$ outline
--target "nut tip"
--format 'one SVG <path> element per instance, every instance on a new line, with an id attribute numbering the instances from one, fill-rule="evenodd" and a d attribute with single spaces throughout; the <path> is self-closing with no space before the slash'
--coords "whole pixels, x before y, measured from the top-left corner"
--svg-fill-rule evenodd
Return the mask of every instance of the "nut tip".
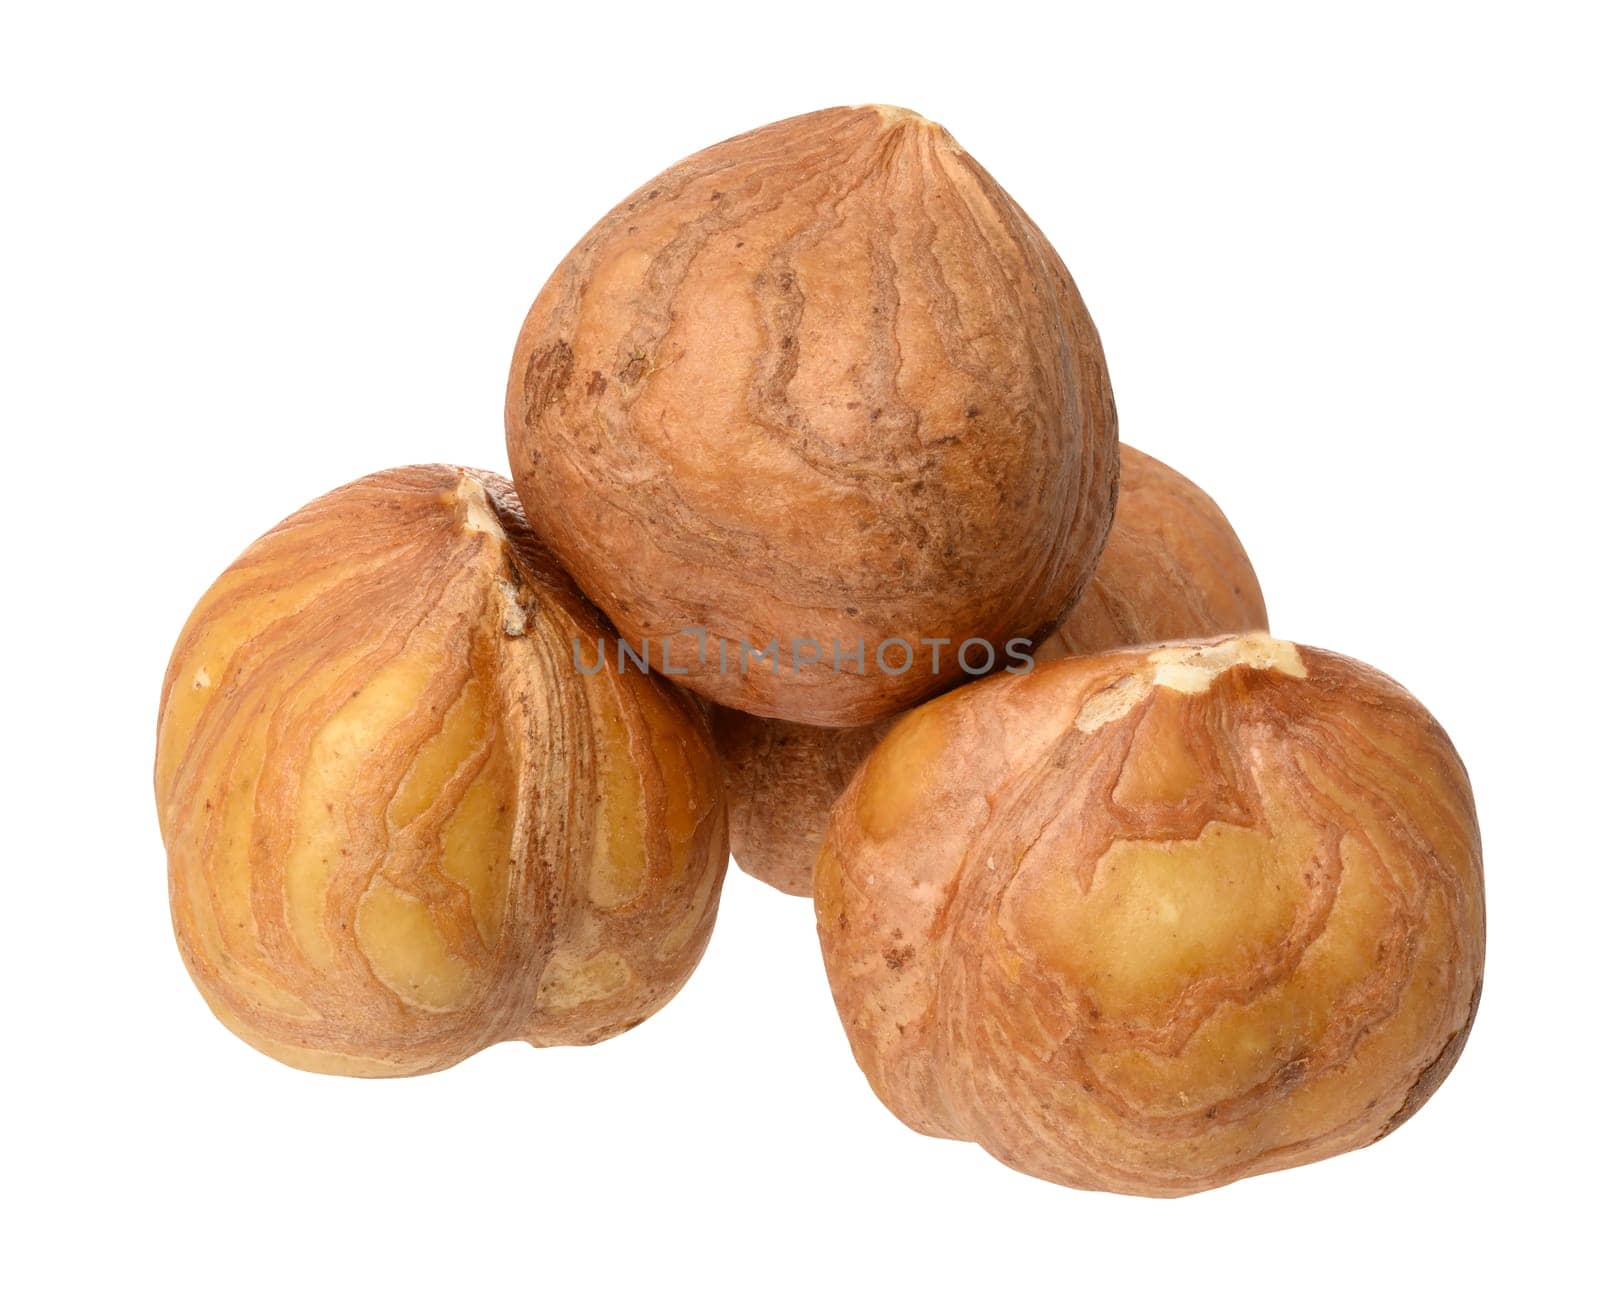
<path id="1" fill-rule="evenodd" d="M 930 133 L 947 146 L 961 152 L 961 146 L 944 126 L 927 118 L 913 110 L 898 106 L 874 103 L 851 106 L 858 111 L 870 111 L 878 115 L 884 128 L 890 130 L 900 128 L 919 129 Z"/>
<path id="2" fill-rule="evenodd" d="M 1154 684 L 1187 694 L 1206 692 L 1214 680 L 1229 669 L 1242 666 L 1298 678 L 1306 677 L 1307 671 L 1297 646 L 1263 631 L 1255 631 L 1196 646 L 1171 645 L 1157 648 L 1149 653 L 1148 660 L 1155 670 Z"/>
<path id="3" fill-rule="evenodd" d="M 851 106 L 858 110 L 869 110 L 877 113 L 887 123 L 906 121 L 934 125 L 916 111 L 898 106 L 879 103 L 866 103 Z"/>
<path id="4" fill-rule="evenodd" d="M 470 531 L 484 533 L 502 542 L 506 541 L 506 534 L 495 508 L 489 497 L 487 487 L 478 477 L 463 469 L 452 494 L 457 506 L 462 527 Z"/>

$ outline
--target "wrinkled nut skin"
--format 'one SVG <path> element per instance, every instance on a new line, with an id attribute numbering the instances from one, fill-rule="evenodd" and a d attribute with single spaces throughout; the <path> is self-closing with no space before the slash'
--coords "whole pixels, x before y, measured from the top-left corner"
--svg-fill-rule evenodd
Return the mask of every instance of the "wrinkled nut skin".
<path id="1" fill-rule="evenodd" d="M 729 810 L 730 843 L 736 863 L 748 873 L 790 895 L 810 897 L 812 873 L 833 801 L 844 791 L 857 768 L 892 725 L 892 721 L 852 728 L 834 729 L 762 718 L 719 707 L 712 718 L 715 741 L 722 757 Z"/>
<path id="2" fill-rule="evenodd" d="M 1263 594 L 1249 557 L 1226 516 L 1212 499 L 1192 481 L 1154 457 L 1123 444 L 1120 448 L 1121 487 L 1110 537 L 1084 593 L 1063 622 L 1035 646 L 1034 655 L 1039 662 L 1163 641 L 1205 638 L 1227 633 L 1267 630 L 1268 620 Z"/>
<path id="3" fill-rule="evenodd" d="M 1189 480 L 1160 461 L 1123 443 L 1120 448 L 1121 488 L 1111 533 L 1090 583 L 1064 623 L 1036 644 L 1033 654 L 1037 662 L 1155 642 L 1268 629 L 1268 618 L 1259 583 L 1242 544 L 1216 503 Z M 744 870 L 790 894 L 810 896 L 812 869 L 821 847 L 829 810 L 892 721 L 855 729 L 820 728 L 717 709 L 714 734 L 724 761 L 733 856 Z"/>
<path id="4" fill-rule="evenodd" d="M 1484 901 L 1479 835 L 1467 776 L 1446 735 L 1415 699 L 1377 671 L 1337 655 L 1255 635 L 1070 659 L 963 688 L 906 715 L 864 764 L 834 812 L 816 872 L 816 912 L 827 972 L 855 1055 L 878 1096 L 907 1124 L 926 1134 L 973 1140 L 1013 1168 L 1070 1186 L 1158 1196 L 1182 1195 L 1343 1152 L 1380 1139 L 1424 1103 L 1459 1056 L 1476 1008 L 1484 966 Z"/>
<path id="5" fill-rule="evenodd" d="M 699 708 L 651 677 L 575 669 L 574 639 L 589 667 L 608 628 L 535 541 L 506 480 L 483 472 L 428 465 L 372 474 L 307 505 L 252 545 L 202 597 L 176 646 L 162 690 L 155 781 L 176 938 L 192 977 L 218 1018 L 254 1047 L 297 1068 L 370 1077 L 440 1070 L 499 1040 L 587 1044 L 631 1027 L 666 1002 L 691 972 L 709 939 L 728 853 L 718 764 Z"/>
<path id="6" fill-rule="evenodd" d="M 695 154 L 648 182 L 597 224 L 559 266 L 534 303 L 516 345 L 505 407 L 508 450 L 519 492 L 542 506 L 535 524 L 568 571 L 636 647 L 648 639 L 652 664 L 685 672 L 678 683 L 748 713 L 834 727 L 882 720 L 956 680 L 947 656 L 937 676 L 920 638 L 1030 637 L 1055 625 L 1086 583 L 1112 521 L 1117 467 L 1115 410 L 1097 333 L 1063 264 L 1030 219 L 941 128 L 903 109 L 831 109 L 767 126 Z M 796 638 L 866 650 L 864 673 L 790 664 L 789 648 Z M 778 638 L 785 668 L 737 670 L 739 643 L 762 649 Z M 918 654 L 906 673 L 888 673 L 905 654 L 891 639 L 904 638 Z M 688 628 L 705 628 L 711 653 L 703 663 Z M 729 645 L 735 666 L 723 673 L 716 638 Z"/>

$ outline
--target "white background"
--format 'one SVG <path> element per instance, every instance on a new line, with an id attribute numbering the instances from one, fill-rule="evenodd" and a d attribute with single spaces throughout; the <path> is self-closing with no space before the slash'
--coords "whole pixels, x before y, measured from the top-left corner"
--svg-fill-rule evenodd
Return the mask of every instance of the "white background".
<path id="1" fill-rule="evenodd" d="M 0 45 L 5 599 L 5 1215 L 4 1290 L 17 1297 L 127 1288 L 197 1296 L 883 1297 L 1441 1296 L 1499 1283 L 1535 1290 L 1576 1269 L 1592 1230 L 1596 757 L 1594 575 L 1597 308 L 1593 42 L 1579 7 L 1505 6 L 772 5 L 732 6 L 56 5 L 8 5 Z M 1172 1203 L 1067 1191 L 1011 1173 L 974 1147 L 916 1137 L 878 1105 L 853 1063 L 827 993 L 808 907 L 733 871 L 708 956 L 680 998 L 634 1033 L 590 1050 L 499 1047 L 434 1078 L 372 1083 L 295 1074 L 237 1043 L 205 1012 L 172 945 L 149 776 L 158 685 L 176 631 L 206 584 L 256 535 L 317 493 L 376 468 L 431 459 L 502 467 L 501 388 L 519 320 L 547 274 L 589 224 L 638 183 L 692 150 L 775 118 L 863 100 L 905 104 L 941 121 L 1032 212 L 1070 264 L 1102 330 L 1128 441 L 1169 461 L 1218 497 L 1254 556 L 1278 633 L 1371 660 L 1416 691 L 1452 733 L 1476 781 L 1491 901 L 1489 974 L 1478 1025 L 1458 1069 L 1418 1118 L 1374 1149 Z"/>

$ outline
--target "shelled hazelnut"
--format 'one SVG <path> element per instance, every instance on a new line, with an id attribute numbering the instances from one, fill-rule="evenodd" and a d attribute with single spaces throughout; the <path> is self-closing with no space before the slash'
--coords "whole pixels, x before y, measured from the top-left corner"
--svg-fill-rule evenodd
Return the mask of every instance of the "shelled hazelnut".
<path id="1" fill-rule="evenodd" d="M 630 1028 L 666 1002 L 693 970 L 710 934 L 728 853 L 718 766 L 700 709 L 654 678 L 577 668 L 596 664 L 606 624 L 537 544 L 505 479 L 449 466 L 419 466 L 373 474 L 308 504 L 256 542 L 210 587 L 180 635 L 162 690 L 155 782 L 177 941 L 193 978 L 218 1018 L 253 1046 L 295 1067 L 353 1075 L 405 1075 L 444 1068 L 499 1040 L 586 1044 Z"/>
<path id="2" fill-rule="evenodd" d="M 833 813 L 815 875 L 815 912 L 829 979 L 856 1058 L 879 1097 L 908 1125 L 927 1134 L 972 1140 L 1012 1167 L 1066 1185 L 1150 1195 L 1180 1195 L 1344 1152 L 1386 1136 L 1424 1104 L 1459 1057 L 1476 1009 L 1484 965 L 1484 898 L 1478 829 L 1467 775 L 1443 730 L 1413 697 L 1372 668 L 1327 652 L 1254 634 L 1073 658 L 965 687 L 904 716 L 858 772 Z"/>
<path id="3" fill-rule="evenodd" d="M 902 108 L 836 108 L 769 125 L 692 155 L 639 188 L 584 236 L 538 294 L 517 341 L 506 401 L 507 447 L 520 494 L 541 504 L 535 526 L 577 582 L 660 671 L 673 661 L 692 690 L 745 712 L 820 725 L 859 725 L 887 717 L 961 678 L 949 656 L 935 673 L 927 640 L 1029 637 L 1054 627 L 1087 582 L 1111 524 L 1117 471 L 1115 414 L 1098 335 L 1063 263 L 1030 218 L 942 128 Z M 790 673 L 730 673 L 690 652 L 689 628 L 719 647 L 865 647 L 864 673 L 837 673 L 794 654 Z M 907 668 L 880 651 L 904 638 L 916 656 Z"/>

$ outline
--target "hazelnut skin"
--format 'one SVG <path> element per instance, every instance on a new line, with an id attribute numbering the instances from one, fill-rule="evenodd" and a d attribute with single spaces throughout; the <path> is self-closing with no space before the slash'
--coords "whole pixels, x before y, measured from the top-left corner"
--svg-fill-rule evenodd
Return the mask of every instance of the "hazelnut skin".
<path id="1" fill-rule="evenodd" d="M 1123 444 L 1120 448 L 1121 488 L 1110 537 L 1081 599 L 1052 633 L 1037 641 L 1033 654 L 1038 662 L 1159 642 L 1267 630 L 1268 618 L 1262 591 L 1246 550 L 1219 505 L 1196 484 L 1156 458 Z"/>
<path id="2" fill-rule="evenodd" d="M 825 728 L 759 717 L 720 707 L 712 715 L 713 736 L 722 759 L 729 814 L 730 844 L 735 862 L 746 872 L 786 894 L 811 897 L 812 875 L 832 805 L 847 787 L 856 770 L 893 725 L 894 720 L 852 728 Z"/>
<path id="3" fill-rule="evenodd" d="M 815 876 L 815 908 L 827 973 L 856 1058 L 881 1100 L 914 1130 L 976 1142 L 1011 1167 L 1065 1185 L 1147 1195 L 1176 1196 L 1341 1153 L 1384 1137 L 1425 1103 L 1461 1054 L 1481 991 L 1485 936 L 1481 848 L 1468 776 L 1444 732 L 1416 700 L 1378 671 L 1340 656 L 1255 634 L 1068 659 L 961 689 L 906 715 L 867 760 L 834 810 Z"/>
<path id="4" fill-rule="evenodd" d="M 252 1046 L 296 1068 L 361 1076 L 409 1075 L 444 1068 L 501 1039 L 539 1044 L 587 1044 L 628 1029 L 665 1003 L 693 970 L 710 936 L 728 852 L 717 760 L 699 706 L 645 675 L 589 672 L 608 627 L 537 544 L 506 479 L 450 466 L 419 466 L 373 474 L 311 502 L 254 543 L 203 596 L 177 642 L 162 690 L 154 780 L 177 940 L 192 977 L 217 1017 Z"/>
<path id="5" fill-rule="evenodd" d="M 730 708 L 817 725 L 858 725 L 886 718 L 959 680 L 950 655 L 935 673 L 929 639 L 985 638 L 997 646 L 1053 628 L 1086 584 L 1110 526 L 1116 493 L 1116 417 L 1098 335 L 1063 263 L 1028 216 L 943 129 L 904 109 L 834 108 L 766 126 L 692 155 L 644 185 L 585 234 L 536 298 L 516 345 L 506 400 L 507 450 L 522 499 L 542 504 L 534 525 L 579 585 L 658 670 L 684 670 L 680 683 Z M 777 641 L 783 669 L 739 667 L 739 647 L 767 648 Z M 834 672 L 833 645 L 864 650 L 864 671 Z M 800 639 L 823 649 L 823 664 L 795 665 Z"/>
<path id="6" fill-rule="evenodd" d="M 1259 583 L 1242 544 L 1217 504 L 1192 482 L 1160 461 L 1123 443 L 1120 447 L 1121 489 L 1109 539 L 1083 596 L 1060 626 L 1036 643 L 1032 653 L 1037 662 L 1167 640 L 1267 629 L 1268 619 Z M 714 718 L 715 737 L 724 761 L 733 855 L 742 869 L 790 894 L 810 896 L 812 872 L 831 807 L 892 721 L 851 729 L 832 729 L 761 718 L 719 707 Z"/>

